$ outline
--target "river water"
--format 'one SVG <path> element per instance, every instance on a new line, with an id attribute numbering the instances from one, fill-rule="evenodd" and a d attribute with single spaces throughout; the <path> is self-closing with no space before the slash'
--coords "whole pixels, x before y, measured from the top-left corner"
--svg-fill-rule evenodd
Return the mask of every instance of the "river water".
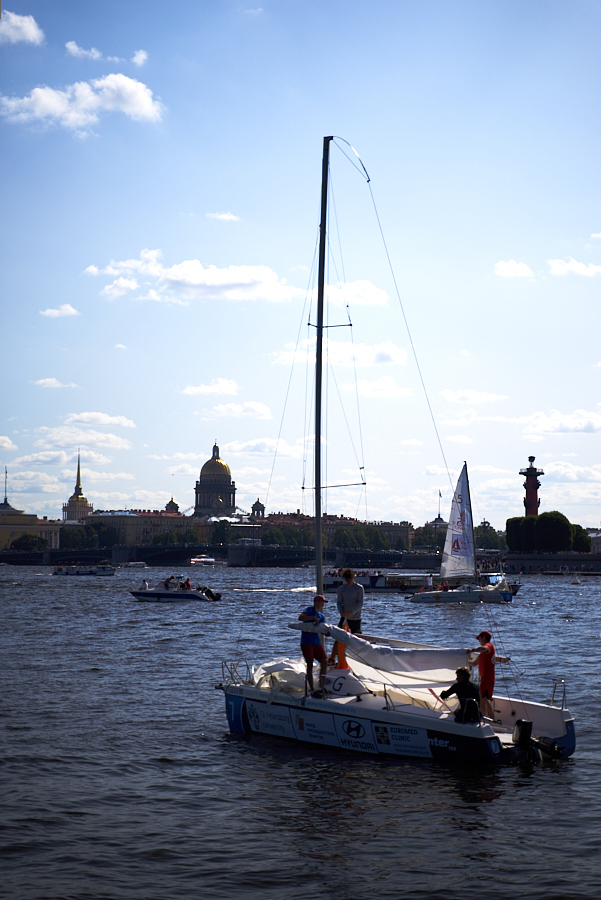
<path id="1" fill-rule="evenodd" d="M 576 719 L 577 749 L 571 760 L 499 770 L 443 766 L 430 761 L 376 758 L 263 737 L 241 738 L 228 733 L 220 682 L 222 661 L 244 657 L 253 662 L 296 652 L 298 635 L 286 627 L 312 597 L 310 569 L 239 570 L 219 566 L 192 573 L 225 595 L 221 603 L 168 605 L 136 602 L 127 592 L 146 574 L 153 585 L 167 570 L 119 570 L 113 578 L 59 578 L 46 568 L 0 567 L 1 650 L 0 775 L 2 782 L 0 897 L 21 900 L 223 898 L 337 900 L 482 897 L 572 900 L 601 897 L 601 788 L 599 757 L 601 578 L 589 578 L 581 587 L 555 577 L 528 576 L 511 607 L 452 608 L 421 606 L 390 594 L 366 598 L 365 631 L 446 646 L 471 646 L 482 627 L 491 630 L 499 653 L 511 654 L 524 698 L 547 701 L 555 678 L 567 680 L 569 706 Z"/>

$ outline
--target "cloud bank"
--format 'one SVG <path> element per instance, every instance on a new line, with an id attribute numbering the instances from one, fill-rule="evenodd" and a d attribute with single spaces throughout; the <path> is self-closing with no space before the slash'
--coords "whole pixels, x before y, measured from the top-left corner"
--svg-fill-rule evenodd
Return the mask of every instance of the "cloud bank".
<path id="1" fill-rule="evenodd" d="M 4 9 L 0 23 L 0 43 L 12 43 L 25 42 L 39 45 L 44 42 L 44 34 L 37 24 L 33 16 L 29 15 L 22 16 Z"/>
<path id="2" fill-rule="evenodd" d="M 154 99 L 152 91 L 144 84 L 123 74 L 114 73 L 88 82 L 78 82 L 60 90 L 45 86 L 34 88 L 26 97 L 18 98 L 0 97 L 0 113 L 9 121 L 15 123 L 28 123 L 32 122 L 53 124 L 81 134 L 89 133 L 90 127 L 98 122 L 100 113 L 107 112 L 121 112 L 133 120 L 159 122 L 164 108 L 159 100 Z"/>

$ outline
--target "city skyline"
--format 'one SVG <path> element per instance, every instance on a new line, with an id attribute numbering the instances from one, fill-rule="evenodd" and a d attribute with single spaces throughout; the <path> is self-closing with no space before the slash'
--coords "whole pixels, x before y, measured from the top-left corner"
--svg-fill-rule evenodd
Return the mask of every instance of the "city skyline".
<path id="1" fill-rule="evenodd" d="M 172 495 L 183 510 L 194 506 L 194 482 L 216 439 L 236 481 L 238 506 L 248 510 L 258 495 L 270 510 L 311 512 L 311 334 L 307 301 L 318 221 L 322 137 L 336 133 L 356 147 L 367 169 L 404 309 L 400 308 L 367 185 L 336 145 L 331 156 L 336 216 L 331 222 L 329 324 L 354 324 L 330 333 L 325 481 L 330 484 L 367 481 L 367 496 L 356 486 L 327 491 L 324 511 L 369 520 L 424 522 L 448 513 L 456 476 L 467 459 L 476 522 L 486 518 L 497 530 L 523 511 L 522 469 L 532 454 L 544 472 L 540 511 L 559 510 L 583 527 L 598 527 L 601 516 L 601 465 L 599 461 L 601 353 L 596 335 L 601 264 L 597 120 L 591 115 L 601 85 L 597 49 L 601 11 L 588 3 L 431 4 L 343 2 L 175 3 L 168 12 L 156 3 L 85 5 L 13 1 L 0 21 L 3 238 L 5 387 L 0 425 L 0 461 L 9 468 L 9 496 L 14 506 L 57 519 L 75 480 L 78 447 L 85 494 L 96 508 L 162 508 Z"/>

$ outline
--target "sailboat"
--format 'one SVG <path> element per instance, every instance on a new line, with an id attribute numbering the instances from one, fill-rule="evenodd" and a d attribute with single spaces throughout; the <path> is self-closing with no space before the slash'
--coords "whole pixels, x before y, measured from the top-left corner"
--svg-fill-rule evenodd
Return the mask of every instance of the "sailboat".
<path id="1" fill-rule="evenodd" d="M 301 655 L 283 656 L 251 665 L 243 659 L 222 663 L 223 681 L 217 687 L 223 690 L 230 731 L 250 736 L 260 734 L 367 754 L 502 764 L 522 759 L 533 760 L 545 755 L 556 758 L 570 756 L 575 750 L 574 721 L 566 705 L 565 684 L 557 681 L 553 699 L 559 684 L 558 701 L 545 705 L 507 697 L 494 697 L 494 721 L 462 722 L 457 700 L 442 701 L 440 691 L 455 681 L 455 669 L 468 663 L 471 654 L 463 648 L 448 648 L 371 635 L 356 636 L 331 624 L 312 624 L 296 621 L 289 624 L 290 629 L 315 632 L 338 643 L 338 663 L 328 671 L 323 690 L 314 695 L 308 690 L 305 661 Z M 323 593 L 321 506 L 321 395 L 324 275 L 325 262 L 329 152 L 332 137 L 325 137 L 323 148 L 320 238 L 319 250 L 315 430 L 315 513 L 316 577 L 317 593 Z"/>
<path id="2" fill-rule="evenodd" d="M 480 575 L 477 568 L 474 541 L 473 521 L 467 467 L 464 462 L 453 497 L 440 570 L 440 587 L 433 590 L 416 592 L 410 599 L 414 602 L 439 603 L 444 602 L 468 602 L 507 603 L 512 601 L 513 592 L 502 573 Z M 448 587 L 449 581 L 459 586 L 452 589 Z"/>

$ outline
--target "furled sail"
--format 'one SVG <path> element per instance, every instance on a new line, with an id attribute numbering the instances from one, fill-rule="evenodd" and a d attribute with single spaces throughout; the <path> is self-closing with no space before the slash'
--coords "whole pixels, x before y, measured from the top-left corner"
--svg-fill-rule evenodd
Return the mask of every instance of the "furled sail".
<path id="1" fill-rule="evenodd" d="M 442 560 L 440 575 L 442 581 L 451 578 L 465 578 L 471 580 L 475 579 L 475 556 L 473 527 L 467 470 L 465 462 L 462 471 L 458 480 L 452 503 Z"/>

